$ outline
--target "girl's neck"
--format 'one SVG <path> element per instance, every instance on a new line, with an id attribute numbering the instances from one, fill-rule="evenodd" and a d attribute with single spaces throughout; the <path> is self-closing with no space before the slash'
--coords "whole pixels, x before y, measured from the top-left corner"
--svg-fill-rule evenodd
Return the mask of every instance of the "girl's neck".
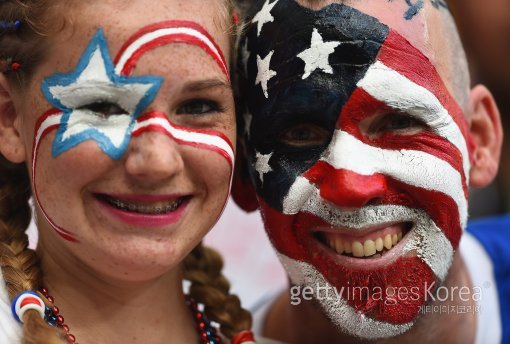
<path id="1" fill-rule="evenodd" d="M 77 342 L 84 343 L 93 343 L 105 341 L 109 343 L 174 343 L 196 342 L 197 336 L 193 315 L 186 303 L 182 288 L 182 275 L 178 267 L 156 278 L 135 282 L 122 281 L 97 274 L 71 262 L 63 262 L 50 254 L 44 254 L 40 257 L 43 274 L 43 283 L 53 297 L 72 334 L 76 336 Z"/>

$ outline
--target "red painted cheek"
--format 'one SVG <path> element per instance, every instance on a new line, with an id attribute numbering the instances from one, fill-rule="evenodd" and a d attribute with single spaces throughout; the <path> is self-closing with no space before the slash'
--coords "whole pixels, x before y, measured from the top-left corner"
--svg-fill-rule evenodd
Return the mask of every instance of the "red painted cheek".
<path id="1" fill-rule="evenodd" d="M 296 215 L 285 215 L 273 209 L 259 197 L 260 209 L 268 236 L 274 247 L 280 252 L 291 258 L 299 260 L 304 260 L 308 257 L 305 254 L 305 247 L 299 242 L 295 232 L 293 229 L 293 225 L 295 221 Z"/>

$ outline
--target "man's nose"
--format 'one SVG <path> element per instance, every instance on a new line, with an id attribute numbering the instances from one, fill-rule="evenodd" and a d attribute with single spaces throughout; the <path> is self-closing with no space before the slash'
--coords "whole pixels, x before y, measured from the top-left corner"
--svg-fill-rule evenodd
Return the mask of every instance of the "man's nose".
<path id="1" fill-rule="evenodd" d="M 134 178 L 142 179 L 147 182 L 156 182 L 173 176 L 182 171 L 184 167 L 184 163 L 180 148 L 178 143 L 168 136 L 156 131 L 148 131 L 132 138 L 126 155 L 125 166 L 126 172 Z"/>
<path id="2" fill-rule="evenodd" d="M 340 169 L 330 168 L 320 184 L 320 194 L 322 198 L 334 204 L 339 207 L 352 208 L 357 208 L 369 205 L 374 204 L 383 199 L 387 192 L 387 185 L 386 178 L 383 174 L 362 175 L 355 172 L 344 169 Z"/>

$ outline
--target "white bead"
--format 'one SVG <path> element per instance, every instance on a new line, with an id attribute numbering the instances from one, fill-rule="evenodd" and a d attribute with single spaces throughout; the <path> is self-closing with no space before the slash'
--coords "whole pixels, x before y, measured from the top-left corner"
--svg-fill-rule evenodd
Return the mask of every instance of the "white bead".
<path id="1" fill-rule="evenodd" d="M 27 291 L 20 294 L 13 300 L 13 304 L 11 309 L 16 320 L 23 322 L 23 317 L 26 311 L 31 310 L 37 310 L 44 320 L 45 314 L 45 306 L 44 302 L 38 294 L 30 291 Z"/>

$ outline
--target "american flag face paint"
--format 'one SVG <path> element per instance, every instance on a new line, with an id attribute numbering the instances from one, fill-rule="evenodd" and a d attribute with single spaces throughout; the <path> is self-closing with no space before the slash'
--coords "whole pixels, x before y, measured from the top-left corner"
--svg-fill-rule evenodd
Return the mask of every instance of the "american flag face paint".
<path id="1" fill-rule="evenodd" d="M 337 297 L 316 298 L 332 321 L 345 332 L 365 338 L 378 338 L 395 336 L 411 328 L 427 298 L 426 290 L 431 284 L 440 285 L 446 277 L 467 219 L 467 195 L 471 144 L 466 121 L 460 108 L 448 91 L 432 63 L 399 34 L 376 19 L 346 5 L 332 4 L 318 11 L 302 7 L 293 0 L 257 1 L 252 10 L 253 20 L 241 42 L 241 90 L 246 103 L 245 134 L 251 166 L 251 178 L 256 187 L 267 232 L 293 282 L 317 290 L 326 285 L 337 289 Z M 398 297 L 398 290 L 408 292 L 408 297 Z"/>
<path id="2" fill-rule="evenodd" d="M 55 158 L 70 151 L 75 147 L 87 141 L 94 141 L 102 152 L 114 160 L 119 160 L 124 156 L 132 137 L 139 136 L 146 132 L 157 132 L 167 136 L 179 144 L 217 153 L 227 162 L 232 176 L 234 157 L 234 150 L 232 144 L 224 133 L 211 130 L 184 127 L 172 123 L 167 114 L 157 111 L 146 111 L 156 96 L 164 79 L 158 76 L 130 76 L 140 58 L 160 46 L 176 43 L 183 43 L 197 46 L 213 58 L 225 77 L 229 80 L 227 65 L 219 47 L 208 33 L 196 23 L 184 21 L 168 21 L 143 28 L 126 42 L 113 63 L 103 31 L 99 29 L 90 42 L 73 72 L 66 74 L 55 74 L 45 79 L 41 88 L 46 99 L 54 107 L 41 116 L 36 123 L 32 156 L 32 180 L 35 198 L 45 218 L 62 238 L 71 242 L 79 242 L 78 238 L 71 229 L 60 226 L 46 210 L 37 191 L 37 170 L 40 148 L 49 134 L 57 131 L 52 146 L 52 156 Z M 107 115 L 94 111 L 93 105 L 102 103 L 114 104 L 119 113 Z"/>

